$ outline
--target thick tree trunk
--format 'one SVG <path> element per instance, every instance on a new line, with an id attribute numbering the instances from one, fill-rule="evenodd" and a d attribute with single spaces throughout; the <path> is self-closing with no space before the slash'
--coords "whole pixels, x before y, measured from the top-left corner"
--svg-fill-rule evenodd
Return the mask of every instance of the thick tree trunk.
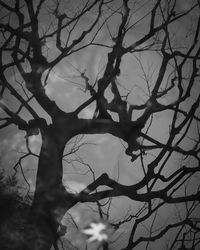
<path id="1" fill-rule="evenodd" d="M 62 167 L 62 162 L 63 152 L 65 144 L 60 139 L 64 135 L 59 135 L 54 132 L 49 126 L 45 131 L 42 131 L 42 145 L 38 165 L 36 187 L 34 199 L 31 210 L 30 214 L 29 235 L 29 249 L 34 250 L 47 250 L 51 249 L 52 244 L 56 243 L 57 235 L 57 230 L 60 222 L 65 213 L 66 209 L 63 204 L 64 204 L 64 196 L 65 190 L 62 184 L 62 176 L 63 172 Z"/>
<path id="2" fill-rule="evenodd" d="M 42 139 L 42 144 L 39 158 L 34 199 L 30 214 L 29 232 L 27 232 L 29 246 L 23 249 L 30 250 L 50 250 L 52 245 L 57 241 L 57 231 L 60 223 L 67 210 L 71 208 L 77 201 L 68 194 L 62 184 L 63 171 L 62 160 L 64 149 L 67 142 L 74 136 L 80 133 L 97 133 L 113 132 L 114 135 L 119 133 L 119 129 L 117 125 L 112 123 L 109 127 L 106 121 L 106 125 L 101 122 L 93 128 L 94 122 L 90 121 L 79 120 L 76 115 L 72 114 L 60 114 L 55 117 L 53 124 L 48 126 L 46 125 L 41 129 Z"/>

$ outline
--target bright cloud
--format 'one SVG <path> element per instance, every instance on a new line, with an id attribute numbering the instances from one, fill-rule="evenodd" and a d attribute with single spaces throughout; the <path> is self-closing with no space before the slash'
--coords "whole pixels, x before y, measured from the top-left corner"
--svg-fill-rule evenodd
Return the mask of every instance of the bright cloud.
<path id="1" fill-rule="evenodd" d="M 66 187 L 67 185 L 66 189 L 70 192 L 75 194 L 80 192 L 81 191 L 86 188 L 86 185 L 83 183 L 78 182 L 74 181 L 66 181 Z"/>
<path id="2" fill-rule="evenodd" d="M 41 136 L 36 136 L 34 135 L 29 137 L 29 142 L 30 148 L 32 152 L 38 154 L 40 149 L 41 143 Z"/>

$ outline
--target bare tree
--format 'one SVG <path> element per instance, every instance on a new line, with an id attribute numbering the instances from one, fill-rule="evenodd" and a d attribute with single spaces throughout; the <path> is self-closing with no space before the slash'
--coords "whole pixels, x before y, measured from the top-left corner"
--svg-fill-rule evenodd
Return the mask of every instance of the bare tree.
<path id="1" fill-rule="evenodd" d="M 35 191 L 27 231 L 30 249 L 47 250 L 56 245 L 59 225 L 66 212 L 78 203 L 97 202 L 103 199 L 123 196 L 141 204 L 138 214 L 130 214 L 121 221 L 112 224 L 116 229 L 126 222 L 133 222 L 127 245 L 122 249 L 132 249 L 140 244 L 146 244 L 147 250 L 151 241 L 155 241 L 177 228 L 176 238 L 170 238 L 167 244 L 169 249 L 194 249 L 199 243 L 199 219 L 196 218 L 200 200 L 199 181 L 199 120 L 199 67 L 200 59 L 199 36 L 200 28 L 199 1 L 157 0 L 152 1 L 106 0 L 81 0 L 76 1 L 48 0 L 20 0 L 6 1 L 0 0 L 1 23 L 0 72 L 1 97 L 0 106 L 3 111 L 0 128 L 4 129 L 12 124 L 26 133 L 27 151 L 26 157 L 33 154 L 29 147 L 30 136 L 41 134 L 42 143 L 38 161 Z M 124 145 L 126 155 L 132 161 L 133 171 L 137 166 L 142 173 L 140 180 L 129 185 L 124 184 L 105 173 L 90 183 L 87 188 L 76 195 L 67 191 L 62 184 L 63 170 L 63 158 L 66 144 L 73 138 L 84 134 L 109 134 L 120 139 Z M 85 95 L 85 99 L 72 110 L 70 105 L 61 108 L 58 100 L 54 100 L 47 92 L 52 72 L 62 66 L 67 58 L 69 60 L 85 51 L 90 54 L 93 48 L 101 50 L 103 64 L 95 78 L 89 72 L 87 62 L 75 72 L 79 74 L 78 85 Z M 179 212 L 178 220 L 170 222 L 166 221 L 160 229 L 155 221 L 161 210 L 175 203 Z M 91 106 L 95 107 L 91 119 L 81 116 L 82 111 Z M 158 115 L 167 116 L 168 129 L 158 123 Z M 145 224 L 149 232 L 144 236 L 140 235 L 140 227 Z M 138 88 L 142 94 L 139 102 L 133 98 L 137 93 Z M 178 156 L 180 160 L 178 164 L 171 161 L 174 156 Z M 186 207 L 184 211 L 177 206 L 184 203 Z M 163 136 L 156 137 L 159 130 Z M 131 60 L 134 61 L 133 66 L 129 65 Z M 68 78 L 65 83 L 71 84 Z M 12 104 L 6 100 L 13 100 Z"/>

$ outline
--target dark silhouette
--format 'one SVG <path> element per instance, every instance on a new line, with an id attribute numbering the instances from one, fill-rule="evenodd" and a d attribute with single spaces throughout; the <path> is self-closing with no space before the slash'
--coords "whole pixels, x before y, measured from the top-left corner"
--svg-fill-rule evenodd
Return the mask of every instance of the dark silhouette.
<path id="1" fill-rule="evenodd" d="M 99 202 L 103 199 L 123 196 L 142 204 L 137 212 L 111 225 L 117 230 L 125 222 L 133 223 L 129 239 L 124 249 L 132 249 L 142 243 L 148 249 L 149 244 L 167 235 L 166 249 L 199 249 L 199 217 L 198 213 L 200 197 L 199 184 L 199 100 L 199 69 L 200 61 L 199 34 L 200 30 L 199 1 L 197 0 L 181 3 L 175 0 L 170 1 L 90 0 L 71 1 L 53 0 L 20 0 L 6 1 L 0 0 L 0 35 L 1 39 L 0 56 L 0 106 L 2 110 L 0 124 L 2 130 L 11 125 L 26 133 L 27 149 L 27 156 L 34 155 L 29 148 L 29 138 L 33 135 L 41 134 L 42 144 L 38 161 L 35 192 L 28 218 L 27 227 L 25 231 L 28 236 L 28 247 L 33 250 L 50 250 L 53 245 L 58 250 L 57 242 L 59 234 L 60 222 L 67 211 L 80 202 Z M 82 134 L 110 134 L 120 139 L 125 144 L 125 152 L 131 161 L 133 168 L 139 164 L 143 170 L 143 177 L 130 185 L 125 185 L 104 173 L 89 184 L 87 188 L 76 195 L 67 191 L 62 183 L 63 171 L 63 157 L 66 144 L 74 137 Z M 82 89 L 86 94 L 85 100 L 72 111 L 67 107 L 61 109 L 56 100 L 48 95 L 47 89 L 51 73 L 68 58 L 92 47 L 100 48 L 106 52 L 104 59 L 105 65 L 94 81 L 89 75 L 87 62 L 81 67 L 88 70 L 80 71 Z M 172 222 L 166 222 L 159 230 L 154 228 L 155 219 L 164 206 L 184 204 L 185 209 L 179 211 L 179 216 Z M 163 138 L 158 139 L 152 129 L 162 132 L 162 125 L 156 124 L 156 114 L 170 115 L 168 131 L 163 132 Z M 140 67 L 141 84 L 133 68 L 128 74 L 132 77 L 126 78 L 126 67 L 130 67 L 128 59 L 131 55 Z M 137 91 L 133 84 L 144 90 L 145 94 L 140 104 L 128 97 Z M 80 113 L 91 104 L 97 105 L 92 118 L 81 118 Z M 142 58 L 142 54 L 149 55 L 160 63 L 155 62 L 156 68 L 146 67 Z M 147 222 L 148 232 L 143 236 L 137 232 L 138 228 Z M 170 160 L 173 155 L 183 156 L 178 165 Z M 123 81 L 129 82 L 130 89 L 123 88 Z M 174 239 L 170 238 L 168 232 L 175 229 Z M 100 37 L 103 33 L 106 37 L 103 43 Z M 14 98 L 13 104 L 6 102 Z M 102 247 L 109 249 L 106 242 Z M 178 27 L 183 27 L 180 33 Z M 20 248 L 27 249 L 27 245 Z M 175 96 L 173 100 L 168 97 Z"/>

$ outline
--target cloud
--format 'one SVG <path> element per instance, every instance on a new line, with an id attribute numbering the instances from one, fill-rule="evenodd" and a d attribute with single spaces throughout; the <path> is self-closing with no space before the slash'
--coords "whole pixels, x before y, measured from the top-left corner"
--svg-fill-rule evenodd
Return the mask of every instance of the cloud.
<path id="1" fill-rule="evenodd" d="M 62 77 L 55 73 L 50 73 L 49 77 L 48 78 L 51 83 L 54 83 L 52 84 L 59 82 L 64 81 L 66 80 L 62 78 Z"/>
<path id="2" fill-rule="evenodd" d="M 41 146 L 41 138 L 40 134 L 39 136 L 32 135 L 34 136 L 30 136 L 29 139 L 29 144 L 30 148 L 33 153 L 38 154 Z"/>
<path id="3" fill-rule="evenodd" d="M 81 220 L 81 216 L 80 212 L 74 209 L 72 209 L 69 214 L 70 214 L 71 218 L 72 217 L 76 224 L 79 224 Z M 63 220 L 64 222 L 64 219 Z"/>
<path id="4" fill-rule="evenodd" d="M 84 109 L 80 112 L 79 117 L 87 119 L 92 119 L 94 114 L 94 108 L 92 109 L 93 108 L 88 108 L 88 107 Z"/>
<path id="5" fill-rule="evenodd" d="M 87 141 L 89 140 L 91 142 L 95 143 L 99 145 L 106 143 L 109 141 L 110 143 L 114 143 L 112 142 L 116 140 L 113 139 L 115 138 L 107 134 L 97 134 L 95 135 L 88 135 L 87 137 Z"/>
<path id="6" fill-rule="evenodd" d="M 66 181 L 68 180 L 64 181 L 64 184 L 67 190 L 70 192 L 75 194 L 80 192 L 81 191 L 86 188 L 86 185 L 83 183 L 75 181 Z"/>
<path id="7" fill-rule="evenodd" d="M 53 94 L 53 90 L 52 86 L 48 84 L 49 85 L 47 85 L 43 88 L 45 88 L 45 91 L 46 95 L 51 96 Z"/>
<path id="8" fill-rule="evenodd" d="M 23 134 L 20 132 L 17 133 L 12 137 L 10 141 L 11 145 L 11 150 L 14 150 L 24 152 L 26 151 L 25 143 L 24 138 L 24 134 Z"/>
<path id="9" fill-rule="evenodd" d="M 94 113 L 93 110 L 92 110 L 88 108 L 87 108 L 83 110 L 85 118 L 92 118 Z"/>

